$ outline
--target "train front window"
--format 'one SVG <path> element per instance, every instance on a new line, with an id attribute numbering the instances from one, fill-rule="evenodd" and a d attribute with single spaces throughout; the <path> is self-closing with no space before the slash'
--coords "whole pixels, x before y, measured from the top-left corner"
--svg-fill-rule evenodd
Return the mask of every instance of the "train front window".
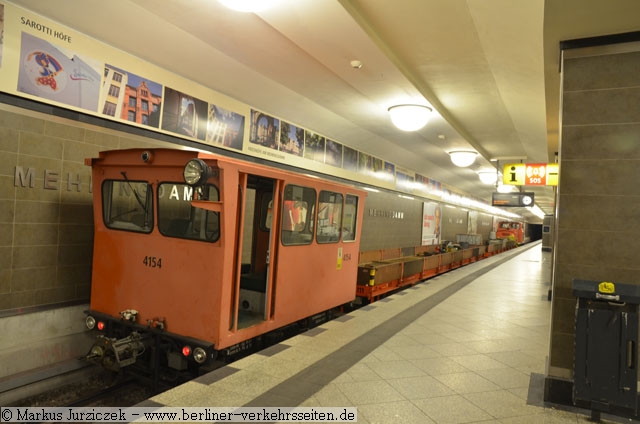
<path id="1" fill-rule="evenodd" d="M 153 228 L 153 201 L 152 190 L 150 186 L 147 182 L 126 180 L 104 180 L 102 187 L 102 191 L 103 219 L 106 226 L 112 229 L 125 230 L 144 233 L 150 233 Z"/>
<path id="2" fill-rule="evenodd" d="M 316 239 L 318 243 L 335 243 L 339 241 L 342 228 L 342 216 L 343 194 L 326 191 L 321 191 L 319 196 Z"/>
<path id="3" fill-rule="evenodd" d="M 217 241 L 220 236 L 220 226 L 219 213 L 192 207 L 190 202 L 193 198 L 193 192 L 194 188 L 188 185 L 179 183 L 161 183 L 158 188 L 158 228 L 161 234 L 169 237 L 173 237 L 211 242 Z M 206 185 L 195 189 L 200 191 L 199 200 L 219 201 L 218 189 L 213 185 Z"/>
<path id="4" fill-rule="evenodd" d="M 315 189 L 293 185 L 287 185 L 284 191 L 282 223 L 282 244 L 288 245 L 311 244 L 313 235 L 313 218 L 315 210 L 316 194 Z"/>

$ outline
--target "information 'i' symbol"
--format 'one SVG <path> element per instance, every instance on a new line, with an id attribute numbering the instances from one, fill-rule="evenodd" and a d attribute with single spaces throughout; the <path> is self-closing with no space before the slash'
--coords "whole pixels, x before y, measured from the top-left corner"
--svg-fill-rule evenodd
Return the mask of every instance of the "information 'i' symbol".
<path id="1" fill-rule="evenodd" d="M 510 173 L 511 179 L 510 177 L 510 182 L 517 182 L 516 177 L 516 167 L 514 166 L 513 165 L 510 169 L 511 172 Z"/>

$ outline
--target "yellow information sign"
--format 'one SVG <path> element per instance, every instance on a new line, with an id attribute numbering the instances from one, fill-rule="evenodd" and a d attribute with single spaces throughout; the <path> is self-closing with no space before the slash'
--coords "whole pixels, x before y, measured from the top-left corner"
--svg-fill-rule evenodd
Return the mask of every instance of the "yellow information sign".
<path id="1" fill-rule="evenodd" d="M 503 184 L 509 185 L 532 186 L 557 186 L 559 170 L 558 164 L 554 163 L 525 163 L 518 163 L 516 164 L 505 164 L 503 170 Z"/>

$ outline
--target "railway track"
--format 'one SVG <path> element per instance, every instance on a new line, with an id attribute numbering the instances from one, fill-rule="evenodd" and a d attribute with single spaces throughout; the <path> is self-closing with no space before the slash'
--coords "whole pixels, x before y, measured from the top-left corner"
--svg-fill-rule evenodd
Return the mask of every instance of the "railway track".
<path id="1" fill-rule="evenodd" d="M 85 394 L 78 398 L 68 403 L 66 407 L 109 406 L 131 406 L 148 397 L 148 390 L 134 379 L 128 379 L 115 383 L 108 387 L 104 388 Z M 139 393 L 139 395 L 132 395 L 132 393 Z"/>
<path id="2" fill-rule="evenodd" d="M 98 407 L 123 406 L 132 406 L 156 394 L 149 386 L 145 385 L 133 378 L 124 378 L 105 372 L 100 372 L 87 375 L 82 379 L 60 386 L 53 381 L 48 385 L 42 385 L 37 393 L 6 404 L 6 406 L 21 407 L 82 407 L 93 406 Z"/>

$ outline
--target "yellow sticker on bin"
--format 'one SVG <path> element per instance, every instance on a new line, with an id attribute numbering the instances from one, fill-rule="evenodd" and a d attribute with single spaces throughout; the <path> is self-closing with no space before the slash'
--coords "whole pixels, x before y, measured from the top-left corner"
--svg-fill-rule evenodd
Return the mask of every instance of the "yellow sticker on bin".
<path id="1" fill-rule="evenodd" d="M 603 282 L 599 283 L 598 288 L 599 292 L 604 293 L 614 293 L 615 291 L 615 286 L 613 282 Z"/>

